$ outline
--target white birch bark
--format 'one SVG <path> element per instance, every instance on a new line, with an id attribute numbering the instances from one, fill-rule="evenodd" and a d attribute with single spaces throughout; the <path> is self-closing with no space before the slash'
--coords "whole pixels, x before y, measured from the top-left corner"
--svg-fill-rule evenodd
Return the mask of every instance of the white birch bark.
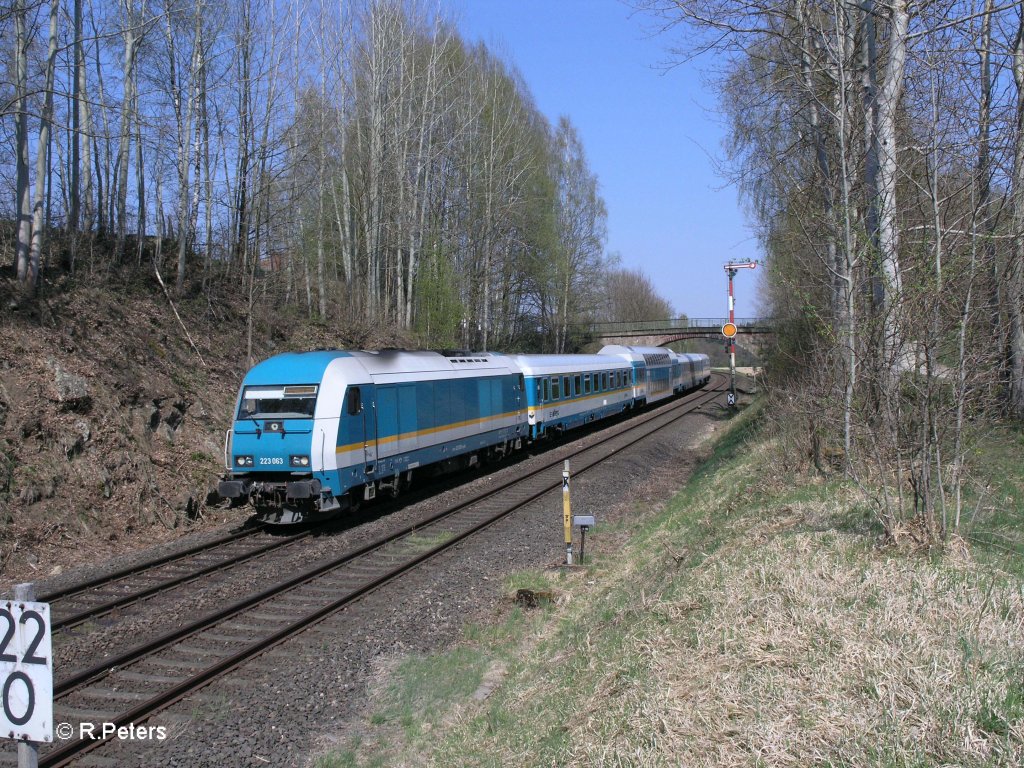
<path id="1" fill-rule="evenodd" d="M 115 261 L 120 262 L 123 257 L 126 231 L 129 154 L 132 119 L 132 109 L 135 98 L 135 64 L 139 41 L 135 27 L 137 20 L 134 8 L 134 0 L 123 0 L 124 20 L 123 33 L 125 43 L 124 47 L 123 70 L 124 85 L 120 115 L 119 146 L 115 164 L 117 170 L 116 201 L 116 225 Z"/>
<path id="2" fill-rule="evenodd" d="M 13 11 L 15 20 L 16 118 L 16 191 L 17 221 L 15 251 L 15 268 L 18 282 L 30 290 L 34 289 L 34 279 L 30 270 L 31 213 L 29 167 L 27 81 L 27 49 L 26 10 L 24 0 L 16 0 Z"/>
<path id="3" fill-rule="evenodd" d="M 896 0 L 892 3 L 889 30 L 889 50 L 883 80 L 879 89 L 875 129 L 878 158 L 878 243 L 884 298 L 882 307 L 884 328 L 883 352 L 885 365 L 899 369 L 902 346 L 902 280 L 899 251 L 899 230 L 897 218 L 897 183 L 898 169 L 896 121 L 904 83 L 909 23 L 908 0 Z"/>
<path id="4" fill-rule="evenodd" d="M 38 284 L 42 252 L 46 227 L 45 195 L 50 176 L 49 171 L 51 144 L 51 129 L 53 110 L 53 93 L 58 41 L 58 26 L 59 0 L 51 0 L 48 47 L 45 81 L 44 103 L 37 149 L 36 175 L 29 271 L 30 275 L 28 279 L 34 287 Z"/>

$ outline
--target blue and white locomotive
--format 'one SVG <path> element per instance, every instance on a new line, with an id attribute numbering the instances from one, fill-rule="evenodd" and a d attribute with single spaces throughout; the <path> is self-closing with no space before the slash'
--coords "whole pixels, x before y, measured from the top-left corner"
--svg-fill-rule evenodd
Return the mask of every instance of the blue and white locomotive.
<path id="1" fill-rule="evenodd" d="M 443 472 L 474 465 L 482 459 L 498 459 L 525 444 L 703 384 L 709 374 L 706 355 L 680 355 L 666 349 L 613 346 L 595 355 L 506 355 L 494 353 L 443 353 L 422 351 L 320 351 L 277 355 L 256 365 L 245 376 L 238 397 L 233 427 L 227 434 L 224 451 L 227 473 L 217 488 L 222 496 L 237 502 L 251 502 L 262 522 L 287 524 L 337 514 L 381 493 L 395 494 L 412 482 L 414 474 Z M 708 373 L 701 379 L 694 366 Z"/>

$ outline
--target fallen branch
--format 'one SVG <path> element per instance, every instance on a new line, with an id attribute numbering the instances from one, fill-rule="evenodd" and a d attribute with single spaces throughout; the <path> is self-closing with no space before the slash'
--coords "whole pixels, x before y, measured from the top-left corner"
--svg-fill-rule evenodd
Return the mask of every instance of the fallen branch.
<path id="1" fill-rule="evenodd" d="M 203 366 L 207 367 L 206 363 L 183 322 L 165 285 L 156 263 L 154 261 L 154 273 L 168 301 L 171 308 L 189 343 L 197 355 Z"/>

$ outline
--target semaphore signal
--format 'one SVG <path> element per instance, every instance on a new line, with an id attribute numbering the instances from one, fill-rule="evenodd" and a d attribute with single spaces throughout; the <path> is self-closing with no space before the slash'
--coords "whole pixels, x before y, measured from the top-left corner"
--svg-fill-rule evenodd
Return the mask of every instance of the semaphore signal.
<path id="1" fill-rule="evenodd" d="M 733 286 L 733 280 L 740 269 L 756 269 L 758 261 L 745 261 L 743 262 L 729 262 L 724 265 L 728 280 L 729 321 L 722 327 L 722 333 L 729 341 L 730 367 L 730 390 L 727 403 L 731 406 L 735 406 L 736 402 L 735 375 L 735 337 L 737 333 L 737 327 L 735 323 L 735 304 Z"/>

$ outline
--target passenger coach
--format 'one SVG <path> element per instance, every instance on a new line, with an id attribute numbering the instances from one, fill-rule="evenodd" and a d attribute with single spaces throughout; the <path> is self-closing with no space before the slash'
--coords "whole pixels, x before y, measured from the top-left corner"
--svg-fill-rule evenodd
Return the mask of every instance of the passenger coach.
<path id="1" fill-rule="evenodd" d="M 561 432 L 623 411 L 633 405 L 633 376 L 631 367 L 622 357 L 599 355 L 514 355 L 509 357 L 524 373 L 530 434 L 531 439 L 542 437 L 550 431 Z"/>
<path id="2" fill-rule="evenodd" d="M 673 375 L 674 360 L 672 352 L 666 348 L 616 345 L 607 345 L 599 351 L 599 355 L 614 355 L 629 362 L 633 375 L 633 394 L 637 405 L 656 402 L 671 396 L 676 392 Z"/>

